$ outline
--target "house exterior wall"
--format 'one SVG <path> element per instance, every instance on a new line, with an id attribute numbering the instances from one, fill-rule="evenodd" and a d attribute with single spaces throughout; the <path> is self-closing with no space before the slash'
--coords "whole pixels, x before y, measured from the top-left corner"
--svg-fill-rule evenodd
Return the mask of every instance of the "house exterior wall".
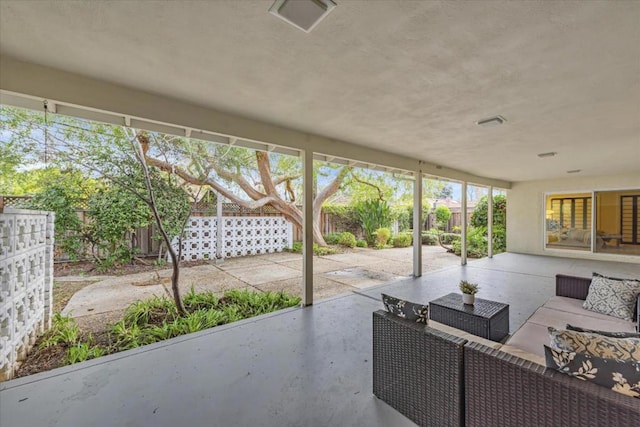
<path id="1" fill-rule="evenodd" d="M 563 257 L 606 260 L 639 263 L 640 257 L 635 256 L 552 249 L 544 249 L 545 193 L 574 193 L 607 190 L 640 189 L 640 172 L 634 174 L 576 177 L 564 179 L 520 182 L 514 182 L 511 189 L 507 191 L 507 252 Z"/>

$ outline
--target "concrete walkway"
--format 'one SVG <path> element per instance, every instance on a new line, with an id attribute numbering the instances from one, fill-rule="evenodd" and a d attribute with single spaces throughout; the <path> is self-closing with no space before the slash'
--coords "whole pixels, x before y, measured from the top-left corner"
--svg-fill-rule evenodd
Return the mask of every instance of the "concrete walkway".
<path id="1" fill-rule="evenodd" d="M 293 253 L 277 253 L 228 259 L 218 264 L 213 263 L 181 269 L 180 286 L 183 295 L 193 287 L 197 291 L 209 291 L 220 294 L 229 289 L 252 289 L 260 291 L 285 291 L 294 295 L 301 295 L 302 267 L 302 255 Z M 348 253 L 314 257 L 314 299 L 319 300 L 405 279 L 412 275 L 412 247 L 380 250 L 357 248 Z M 73 296 L 61 314 L 79 317 L 122 310 L 135 301 L 163 295 L 171 296 L 171 269 L 163 269 L 156 272 L 148 272 L 129 275 L 108 277 L 84 288 Z M 461 259 L 438 246 L 423 246 L 423 272 L 438 270 L 446 267 L 459 265 Z M 56 281 L 68 281 L 74 278 L 60 278 Z"/>

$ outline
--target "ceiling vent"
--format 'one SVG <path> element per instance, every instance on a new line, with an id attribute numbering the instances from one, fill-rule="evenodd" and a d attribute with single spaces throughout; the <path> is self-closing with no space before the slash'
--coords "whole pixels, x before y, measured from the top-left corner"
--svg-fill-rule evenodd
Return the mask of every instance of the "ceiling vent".
<path id="1" fill-rule="evenodd" d="M 276 0 L 269 10 L 270 13 L 298 28 L 308 33 L 335 8 L 336 4 L 330 0 Z"/>
<path id="2" fill-rule="evenodd" d="M 477 121 L 476 124 L 483 127 L 488 127 L 497 126 L 502 124 L 506 122 L 506 119 L 500 115 L 481 120 Z"/>

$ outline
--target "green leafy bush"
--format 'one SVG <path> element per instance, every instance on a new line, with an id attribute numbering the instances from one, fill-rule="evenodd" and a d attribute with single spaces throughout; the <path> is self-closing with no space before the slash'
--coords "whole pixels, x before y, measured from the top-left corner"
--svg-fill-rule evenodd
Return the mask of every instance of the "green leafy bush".
<path id="1" fill-rule="evenodd" d="M 375 230 L 374 234 L 375 238 L 376 247 L 386 245 L 389 240 L 391 236 L 391 230 L 387 228 L 382 227 Z"/>
<path id="2" fill-rule="evenodd" d="M 332 245 L 339 245 L 342 238 L 342 234 L 344 233 L 328 233 L 330 234 L 323 235 L 323 237 L 326 243 Z"/>
<path id="3" fill-rule="evenodd" d="M 368 246 L 366 241 L 364 240 L 357 240 L 356 245 L 357 247 L 366 248 Z"/>
<path id="4" fill-rule="evenodd" d="M 313 248 L 314 254 L 321 256 L 324 255 L 329 255 L 336 254 L 338 251 L 334 248 L 326 246 L 324 246 L 326 247 L 320 246 L 314 243 Z"/>
<path id="5" fill-rule="evenodd" d="M 411 233 L 401 233 L 393 237 L 393 246 L 399 248 L 411 246 L 413 241 L 413 237 Z"/>
<path id="6" fill-rule="evenodd" d="M 54 233 L 57 249 L 68 255 L 72 261 L 76 261 L 83 256 L 83 235 L 82 224 L 77 214 L 77 206 L 83 202 L 83 194 L 80 189 L 67 186 L 63 184 L 53 183 L 41 192 L 34 195 L 27 205 L 28 209 L 35 209 L 55 212 L 55 226 Z"/>
<path id="7" fill-rule="evenodd" d="M 421 238 L 423 246 L 424 245 L 431 245 L 429 246 L 438 245 L 439 243 L 438 238 L 438 234 L 427 231 L 421 233 Z"/>
<path id="8" fill-rule="evenodd" d="M 439 229 L 443 229 L 446 225 L 451 217 L 451 210 L 446 206 L 442 205 L 436 207 L 435 212 L 436 221 L 436 225 Z"/>
<path id="9" fill-rule="evenodd" d="M 339 244 L 346 247 L 352 248 L 356 246 L 357 241 L 355 237 L 352 233 L 348 232 L 342 232 L 341 235 L 340 239 Z"/>
<path id="10" fill-rule="evenodd" d="M 486 256 L 488 252 L 488 232 L 487 227 L 470 227 L 467 234 L 467 256 L 478 258 Z M 502 227 L 495 227 L 493 231 L 493 253 L 496 254 L 506 251 L 506 230 Z M 461 255 L 461 240 L 453 241 L 452 248 L 457 255 Z"/>
<path id="11" fill-rule="evenodd" d="M 455 243 L 456 242 L 460 242 L 461 238 L 461 235 L 456 233 L 442 233 L 441 236 L 442 243 L 450 245 Z"/>
<path id="12" fill-rule="evenodd" d="M 314 243 L 313 246 L 313 250 L 315 255 L 329 255 L 336 254 L 338 251 L 334 248 L 327 246 L 323 247 L 318 245 Z M 303 246 L 302 242 L 294 242 L 291 249 L 287 250 L 295 253 L 303 253 Z"/>
<path id="13" fill-rule="evenodd" d="M 494 227 L 502 227 L 506 228 L 506 215 L 507 201 L 505 195 L 497 195 L 493 197 L 493 223 Z M 484 196 L 479 201 L 471 216 L 470 224 L 474 227 L 486 227 L 488 224 L 488 197 Z"/>
<path id="14" fill-rule="evenodd" d="M 385 228 L 389 226 L 391 222 L 391 213 L 390 208 L 386 201 L 377 199 L 372 199 L 358 203 L 355 208 L 356 215 L 364 232 L 366 240 L 368 244 L 374 244 L 376 241 L 375 231 L 380 228 Z"/>
<path id="15" fill-rule="evenodd" d="M 396 205 L 391 208 L 392 218 L 396 220 L 398 224 L 398 229 L 403 232 L 412 228 L 413 212 L 413 205 Z"/>

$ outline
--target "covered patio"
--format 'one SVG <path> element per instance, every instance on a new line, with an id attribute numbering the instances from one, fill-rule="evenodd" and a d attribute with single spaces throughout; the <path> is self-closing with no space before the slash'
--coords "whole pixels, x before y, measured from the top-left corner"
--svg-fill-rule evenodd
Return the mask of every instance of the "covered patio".
<path id="1" fill-rule="evenodd" d="M 173 426 L 177 425 L 300 426 L 409 426 L 414 424 L 372 394 L 372 312 L 382 308 L 380 293 L 385 292 L 415 301 L 426 302 L 456 290 L 459 279 L 469 279 L 481 284 L 483 298 L 510 303 L 510 332 L 514 331 L 547 299 L 554 294 L 554 276 L 559 273 L 587 277 L 594 271 L 636 277 L 640 275 L 638 264 L 555 258 L 505 253 L 492 258 L 472 261 L 466 266 L 456 266 L 429 273 L 422 277 L 321 301 L 310 307 L 288 310 L 72 366 L 0 384 L 0 424 L 4 426 L 77 425 L 93 426 L 138 425 Z"/>
<path id="2" fill-rule="evenodd" d="M 510 333 L 515 332 L 543 302 L 553 295 L 555 274 L 589 277 L 593 271 L 614 276 L 640 277 L 637 249 L 640 245 L 640 120 L 640 3 L 632 1 L 533 2 L 369 2 L 343 1 L 310 33 L 303 33 L 267 13 L 272 0 L 236 2 L 26 2 L 2 0 L 0 8 L 0 103 L 107 123 L 299 157 L 303 173 L 304 245 L 301 287 L 303 306 L 0 384 L 0 426 L 218 425 L 225 426 L 408 426 L 414 424 L 372 394 L 372 312 L 382 308 L 380 292 L 424 303 L 456 290 L 462 278 L 481 284 L 480 297 L 510 304 Z M 397 173 L 414 180 L 413 225 L 412 278 L 314 302 L 313 209 L 313 160 Z M 425 272 L 420 241 L 423 177 L 460 182 L 462 212 L 466 211 L 467 184 L 507 191 L 507 253 L 483 259 L 466 261 L 466 219 L 463 223 L 461 265 Z M 615 251 L 597 240 L 599 234 L 622 243 L 622 231 L 599 233 L 600 193 L 615 191 L 613 198 L 627 197 L 635 206 L 627 222 L 635 227 L 626 244 L 634 252 Z M 565 241 L 580 219 L 582 249 L 549 247 L 555 204 L 573 207 L 554 238 Z M 622 208 L 613 203 L 605 205 L 614 220 Z M 584 202 L 576 215 L 576 192 Z"/>

